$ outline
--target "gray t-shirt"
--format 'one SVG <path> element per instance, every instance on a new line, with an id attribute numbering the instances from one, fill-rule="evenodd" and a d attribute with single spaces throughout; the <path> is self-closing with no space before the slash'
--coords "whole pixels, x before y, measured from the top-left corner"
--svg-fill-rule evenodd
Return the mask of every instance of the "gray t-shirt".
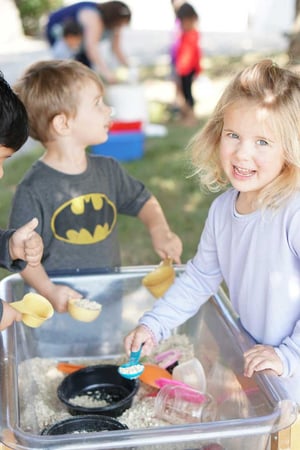
<path id="1" fill-rule="evenodd" d="M 129 175 L 116 160 L 112 158 L 99 156 L 87 155 L 87 168 L 84 173 L 73 175 L 66 174 L 49 167 L 41 161 L 37 161 L 26 174 L 18 186 L 13 202 L 10 218 L 10 226 L 17 228 L 33 217 L 37 217 L 40 222 L 36 230 L 42 236 L 44 243 L 44 254 L 42 262 L 47 272 L 78 272 L 83 269 L 87 271 L 92 271 L 117 267 L 121 265 L 117 228 L 117 213 L 136 216 L 151 195 L 142 183 Z"/>

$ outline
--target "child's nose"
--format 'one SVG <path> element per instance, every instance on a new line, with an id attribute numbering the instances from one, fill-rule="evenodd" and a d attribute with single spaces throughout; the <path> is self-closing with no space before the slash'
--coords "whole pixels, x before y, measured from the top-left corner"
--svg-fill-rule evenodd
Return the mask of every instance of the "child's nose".
<path id="1" fill-rule="evenodd" d="M 237 153 L 240 158 L 247 158 L 251 156 L 252 151 L 252 147 L 249 142 L 245 141 L 241 141 L 237 147 Z"/>
<path id="2" fill-rule="evenodd" d="M 116 115 L 116 111 L 114 107 L 109 106 L 110 113 L 110 117 L 112 118 Z"/>

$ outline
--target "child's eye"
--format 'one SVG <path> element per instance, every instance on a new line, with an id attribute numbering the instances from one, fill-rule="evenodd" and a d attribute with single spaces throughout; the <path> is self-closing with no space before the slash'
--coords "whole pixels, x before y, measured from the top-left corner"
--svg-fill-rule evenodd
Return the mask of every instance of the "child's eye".
<path id="1" fill-rule="evenodd" d="M 232 133 L 228 133 L 228 136 L 233 139 L 238 139 L 239 137 L 236 133 L 230 132 Z"/>
<path id="2" fill-rule="evenodd" d="M 267 141 L 263 139 L 260 139 L 257 141 L 258 145 L 263 146 L 269 145 L 268 144 L 268 142 Z"/>

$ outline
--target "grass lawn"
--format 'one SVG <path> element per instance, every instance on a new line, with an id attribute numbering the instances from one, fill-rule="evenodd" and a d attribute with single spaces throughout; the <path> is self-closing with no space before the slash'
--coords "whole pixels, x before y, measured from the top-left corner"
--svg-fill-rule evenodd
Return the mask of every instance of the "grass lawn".
<path id="1" fill-rule="evenodd" d="M 136 177 L 144 181 L 146 185 L 159 200 L 170 224 L 174 231 L 181 237 L 184 247 L 182 261 L 185 262 L 194 254 L 213 195 L 205 194 L 200 190 L 196 179 L 187 177 L 192 173 L 185 147 L 191 136 L 195 133 L 197 129 L 188 129 L 172 125 L 168 127 L 168 136 L 164 138 L 152 138 L 147 140 L 145 156 L 142 161 L 138 161 L 125 165 L 128 171 Z M 122 245 L 122 252 L 123 264 L 128 265 L 158 263 L 159 259 L 152 249 L 149 234 L 141 223 L 133 218 L 120 217 L 120 237 Z"/>

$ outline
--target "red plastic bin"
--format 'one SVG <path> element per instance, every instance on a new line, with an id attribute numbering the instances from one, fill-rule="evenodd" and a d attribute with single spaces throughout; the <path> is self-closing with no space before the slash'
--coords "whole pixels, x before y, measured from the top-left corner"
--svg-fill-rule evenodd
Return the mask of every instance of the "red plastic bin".
<path id="1" fill-rule="evenodd" d="M 132 121 L 128 122 L 120 121 L 116 121 L 114 122 L 113 122 L 110 128 L 110 132 L 124 132 L 141 131 L 142 129 L 142 121 Z"/>

